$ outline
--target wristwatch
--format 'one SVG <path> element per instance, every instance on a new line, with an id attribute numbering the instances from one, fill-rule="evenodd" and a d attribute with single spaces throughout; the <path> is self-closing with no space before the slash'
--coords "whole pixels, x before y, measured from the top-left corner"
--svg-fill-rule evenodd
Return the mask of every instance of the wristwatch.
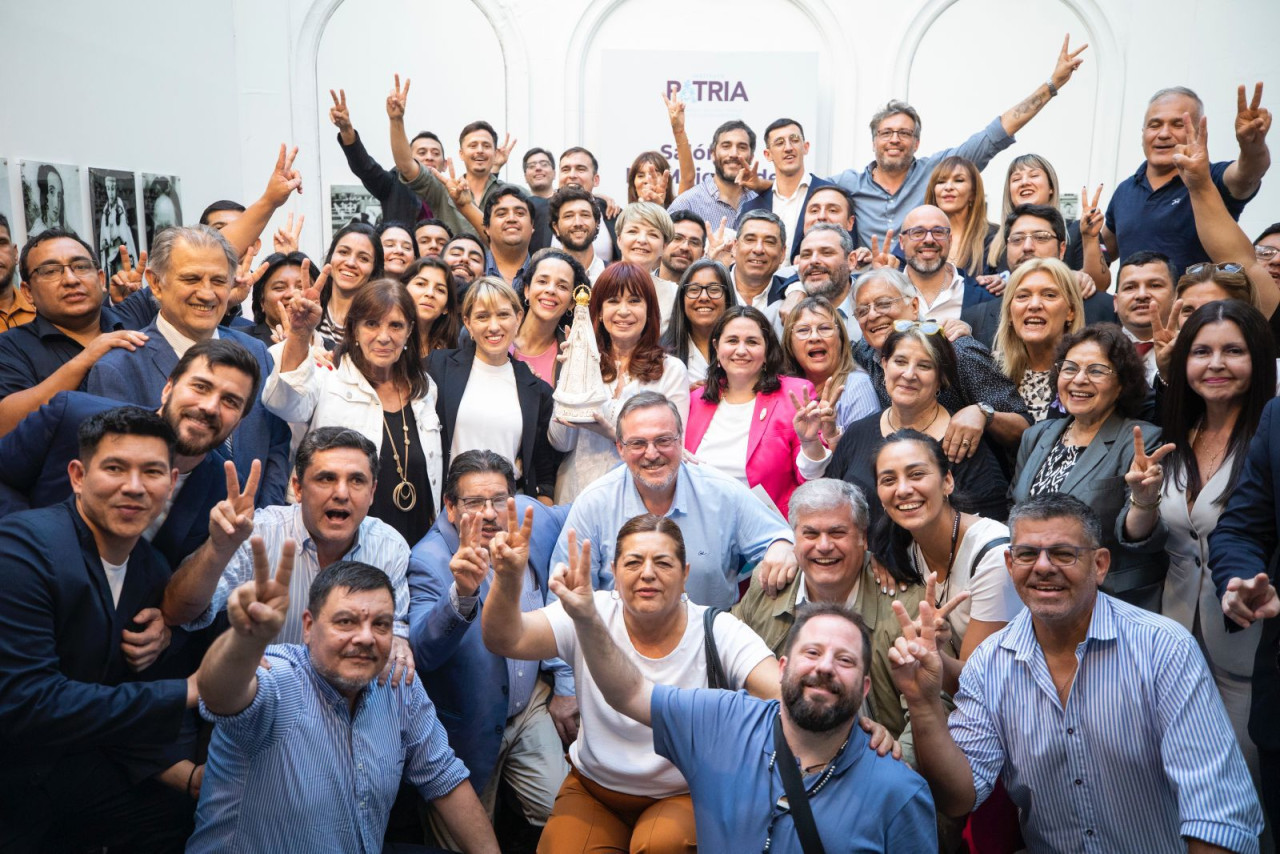
<path id="1" fill-rule="evenodd" d="M 983 402 L 978 402 L 977 405 L 984 415 L 986 420 L 984 427 L 989 427 L 994 417 L 996 411 L 990 404 Z"/>

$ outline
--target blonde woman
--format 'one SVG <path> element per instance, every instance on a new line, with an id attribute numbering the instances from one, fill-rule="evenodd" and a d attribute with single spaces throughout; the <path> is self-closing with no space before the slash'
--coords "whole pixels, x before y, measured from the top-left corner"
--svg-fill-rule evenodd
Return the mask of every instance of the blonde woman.
<path id="1" fill-rule="evenodd" d="M 987 272 L 985 260 L 986 251 L 997 229 L 987 221 L 985 191 L 980 173 L 973 162 L 963 157 L 952 155 L 941 160 L 932 172 L 926 191 L 925 204 L 937 206 L 947 215 L 951 229 L 951 247 L 948 259 L 961 272 L 976 277 Z"/>
<path id="2" fill-rule="evenodd" d="M 660 310 L 660 334 L 666 330 L 673 312 L 679 288 L 677 283 L 659 277 L 658 273 L 665 246 L 675 239 L 674 224 L 666 210 L 658 203 L 641 201 L 628 204 L 618 216 L 615 224 L 620 260 L 639 265 L 651 274 Z"/>

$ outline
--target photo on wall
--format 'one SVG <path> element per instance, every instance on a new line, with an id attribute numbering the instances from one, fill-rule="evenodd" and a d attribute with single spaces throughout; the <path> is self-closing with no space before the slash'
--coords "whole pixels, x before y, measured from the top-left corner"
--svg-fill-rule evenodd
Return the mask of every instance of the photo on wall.
<path id="1" fill-rule="evenodd" d="M 143 194 L 144 228 L 147 248 L 151 246 L 156 233 L 166 228 L 183 225 L 180 197 L 180 180 L 178 176 L 143 173 Z"/>
<path id="2" fill-rule="evenodd" d="M 11 206 L 10 182 L 8 169 L 9 165 L 8 158 L 0 157 L 0 215 L 4 216 L 9 225 L 9 238 L 16 243 L 19 231 L 19 225 L 15 220 Z"/>
<path id="3" fill-rule="evenodd" d="M 83 211 L 78 166 L 27 161 L 22 161 L 20 170 L 23 202 L 28 239 L 38 235 L 49 228 L 59 228 L 79 234 L 83 220 Z"/>
<path id="4" fill-rule="evenodd" d="M 331 222 L 331 236 L 352 222 L 363 222 L 375 228 L 381 225 L 383 215 L 380 201 L 361 185 L 341 185 L 335 184 L 330 186 Z"/>
<path id="5" fill-rule="evenodd" d="M 135 175 L 132 171 L 89 168 L 90 194 L 94 239 L 101 267 L 109 278 L 122 269 L 121 246 L 127 250 L 132 263 L 136 263 L 139 249 Z"/>

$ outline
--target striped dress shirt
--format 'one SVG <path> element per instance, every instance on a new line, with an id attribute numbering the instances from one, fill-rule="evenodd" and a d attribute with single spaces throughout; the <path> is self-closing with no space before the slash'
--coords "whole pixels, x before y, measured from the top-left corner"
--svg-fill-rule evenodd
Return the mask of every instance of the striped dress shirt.
<path id="1" fill-rule="evenodd" d="M 266 649 L 272 668 L 257 670 L 258 690 L 250 706 L 233 716 L 214 716 L 201 701 L 200 713 L 216 726 L 209 750 L 196 818 L 196 828 L 186 852 L 256 851 L 277 854 L 313 854 L 320 851 L 381 852 L 388 819 L 402 780 L 414 786 L 427 801 L 443 797 L 467 779 L 468 772 L 452 751 L 420 679 L 406 685 L 369 683 L 350 711 L 347 699 L 313 668 L 307 646 L 277 644 Z"/>
<path id="2" fill-rule="evenodd" d="M 999 775 L 1020 811 L 1024 838 L 1030 851 L 1163 854 L 1185 854 L 1187 836 L 1237 852 L 1258 852 L 1263 820 L 1254 788 L 1214 682 L 1193 637 L 1173 621 L 1098 593 L 1086 639 L 1077 648 L 1078 667 L 1065 709 L 1060 702 L 1027 610 L 979 646 L 965 665 L 950 722 L 950 734 L 969 759 L 979 804 L 989 795 Z"/>

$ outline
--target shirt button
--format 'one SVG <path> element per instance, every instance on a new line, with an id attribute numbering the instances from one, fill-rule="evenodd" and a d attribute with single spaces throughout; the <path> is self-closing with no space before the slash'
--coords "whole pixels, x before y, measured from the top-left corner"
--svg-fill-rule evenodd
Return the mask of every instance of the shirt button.
<path id="1" fill-rule="evenodd" d="M 1078 786 L 1082 785 L 1083 780 L 1079 779 L 1075 779 L 1077 780 L 1074 780 L 1074 784 Z"/>
<path id="2" fill-rule="evenodd" d="M 494 729 L 495 734 L 500 736 L 503 734 L 504 730 L 503 726 L 495 726 Z"/>
<path id="3" fill-rule="evenodd" d="M 1093 829 L 1087 829 L 1085 833 L 1087 834 L 1085 835 L 1091 837 L 1095 834 Z"/>
<path id="4" fill-rule="evenodd" d="M 1067 730 L 1067 734 L 1069 735 L 1073 735 L 1074 733 L 1074 728 L 1068 728 Z"/>

